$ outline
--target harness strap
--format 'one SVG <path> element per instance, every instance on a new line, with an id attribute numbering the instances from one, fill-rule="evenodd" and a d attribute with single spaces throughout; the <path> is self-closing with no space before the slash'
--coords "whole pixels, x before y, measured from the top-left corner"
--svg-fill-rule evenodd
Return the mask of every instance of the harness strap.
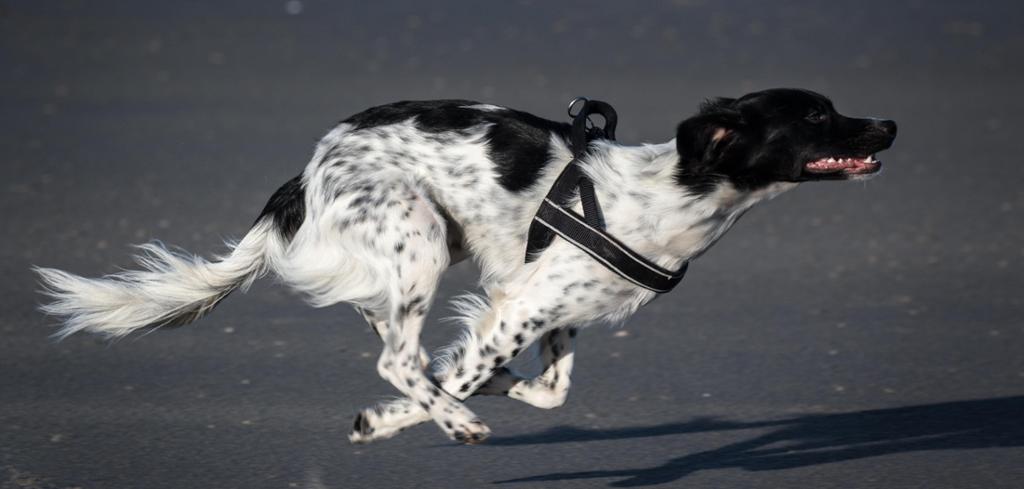
<path id="1" fill-rule="evenodd" d="M 581 163 L 587 152 L 589 140 L 600 138 L 613 140 L 618 116 L 608 103 L 583 99 L 583 106 L 573 118 L 571 141 L 574 158 L 560 174 L 544 199 L 529 229 L 525 262 L 532 262 L 558 236 L 582 250 L 610 270 L 636 285 L 658 293 L 668 292 L 680 282 L 688 268 L 688 262 L 684 263 L 679 270 L 669 271 L 648 260 L 605 232 L 605 222 L 592 182 L 582 170 Z M 605 121 L 604 128 L 588 127 L 589 120 L 588 116 L 593 113 L 601 115 Z M 578 192 L 584 212 L 582 217 L 568 206 Z M 580 99 L 576 99 L 570 106 L 570 116 L 572 109 Z"/>

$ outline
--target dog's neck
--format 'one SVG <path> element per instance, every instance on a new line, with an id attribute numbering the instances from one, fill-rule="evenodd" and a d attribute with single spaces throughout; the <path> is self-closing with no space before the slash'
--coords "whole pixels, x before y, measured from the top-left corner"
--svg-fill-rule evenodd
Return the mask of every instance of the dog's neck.
<path id="1" fill-rule="evenodd" d="M 755 191 L 740 191 L 727 181 L 719 182 L 709 191 L 699 191 L 679 185 L 674 177 L 678 167 L 679 158 L 674 140 L 661 145 L 622 146 L 612 143 L 599 142 L 595 144 L 585 166 L 595 185 L 599 202 L 604 211 L 609 233 L 662 266 L 672 269 L 699 256 L 720 238 L 740 216 L 757 203 L 769 199 L 795 187 L 796 183 L 777 183 Z"/>

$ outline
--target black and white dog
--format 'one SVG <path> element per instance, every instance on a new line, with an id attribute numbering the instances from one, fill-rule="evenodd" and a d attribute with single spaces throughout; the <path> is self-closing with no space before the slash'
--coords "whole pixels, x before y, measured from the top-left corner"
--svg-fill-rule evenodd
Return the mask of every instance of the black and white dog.
<path id="1" fill-rule="evenodd" d="M 187 323 L 205 314 L 234 289 L 245 289 L 257 278 L 271 271 L 319 307 L 345 302 L 355 306 L 385 343 L 377 365 L 379 374 L 406 396 L 359 412 L 350 439 L 355 443 L 387 438 L 404 429 L 431 419 L 453 440 L 472 443 L 486 439 L 490 430 L 462 401 L 474 394 L 504 395 L 541 408 L 554 408 L 566 401 L 576 328 L 598 321 L 625 319 L 656 294 L 626 281 L 564 240 L 557 239 L 534 260 L 524 264 L 527 231 L 543 197 L 570 159 L 569 126 L 507 108 L 461 100 L 395 103 L 370 109 L 342 121 L 321 140 L 304 172 L 277 190 L 247 235 L 215 262 L 173 252 L 157 244 L 144 245 L 139 260 L 144 269 L 91 280 L 54 269 L 36 268 L 52 301 L 42 310 L 65 318 L 60 338 L 83 330 L 117 338 L 142 328 Z M 696 115 L 680 123 L 674 142 L 630 147 L 596 139 L 581 166 L 594 183 L 610 234 L 668 270 L 703 254 L 750 207 L 810 180 L 865 180 L 881 170 L 874 154 L 890 147 L 897 131 L 894 121 L 842 117 L 827 98 L 805 90 L 776 89 L 706 102 Z M 486 297 L 472 297 L 456 304 L 467 325 L 463 337 L 432 360 L 420 346 L 419 335 L 442 272 L 469 255 L 480 265 Z M 523 378 L 503 366 L 538 339 L 544 371 L 536 378 Z"/>

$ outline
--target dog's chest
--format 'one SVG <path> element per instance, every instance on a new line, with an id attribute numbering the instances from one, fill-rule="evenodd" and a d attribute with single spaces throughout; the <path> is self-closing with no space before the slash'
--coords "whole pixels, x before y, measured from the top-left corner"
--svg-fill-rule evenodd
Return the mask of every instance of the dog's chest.
<path id="1" fill-rule="evenodd" d="M 654 293 L 636 286 L 617 275 L 574 246 L 563 240 L 557 238 L 544 252 L 538 260 L 525 268 L 522 275 L 528 278 L 523 282 L 512 281 L 508 286 L 512 288 L 527 287 L 531 288 L 530 295 L 549 305 L 543 311 L 553 323 L 568 324 L 578 324 L 601 320 L 617 320 L 629 316 L 639 307 L 655 297 Z"/>

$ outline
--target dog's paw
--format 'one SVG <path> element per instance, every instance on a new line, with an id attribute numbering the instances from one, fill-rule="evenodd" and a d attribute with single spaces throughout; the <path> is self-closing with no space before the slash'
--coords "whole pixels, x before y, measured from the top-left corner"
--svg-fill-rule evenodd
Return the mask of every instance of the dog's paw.
<path id="1" fill-rule="evenodd" d="M 371 410 L 363 410 L 356 415 L 352 429 L 348 436 L 350 442 L 354 444 L 367 443 L 377 439 L 374 435 L 376 430 L 371 423 Z"/>
<path id="2" fill-rule="evenodd" d="M 362 444 L 393 437 L 405 429 L 431 419 L 429 414 L 421 410 L 414 409 L 415 405 L 407 399 L 401 399 L 380 404 L 361 410 L 355 417 L 351 431 L 348 436 L 349 441 L 355 444 Z"/>
<path id="3" fill-rule="evenodd" d="M 451 439 L 460 443 L 471 445 L 482 443 L 490 436 L 491 432 L 489 428 L 480 419 L 476 419 L 464 424 L 454 425 L 449 429 L 446 423 L 446 432 Z"/>
<path id="4" fill-rule="evenodd" d="M 390 425 L 385 418 L 385 413 L 380 408 L 376 407 L 362 410 L 356 416 L 353 423 L 352 430 L 348 436 L 349 441 L 354 444 L 364 444 L 393 437 L 405 428 L 401 426 L 396 427 Z"/>
<path id="5" fill-rule="evenodd" d="M 521 401 L 535 407 L 542 409 L 552 409 L 560 407 L 565 404 L 567 397 L 568 389 L 568 385 L 561 386 L 557 385 L 553 385 L 547 381 L 542 379 L 531 379 L 533 380 L 521 383 L 509 391 L 508 397 Z"/>

